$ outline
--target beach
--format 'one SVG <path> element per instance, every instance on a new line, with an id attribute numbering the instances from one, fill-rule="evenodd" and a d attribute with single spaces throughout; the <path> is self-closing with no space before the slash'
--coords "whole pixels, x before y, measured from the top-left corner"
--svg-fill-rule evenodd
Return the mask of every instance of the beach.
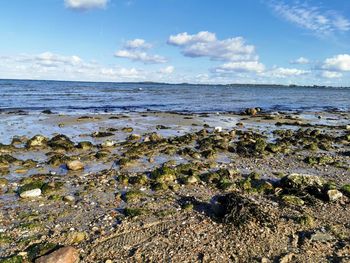
<path id="1" fill-rule="evenodd" d="M 322 262 L 329 260 L 336 262 L 348 262 L 350 253 L 349 238 L 350 198 L 350 132 L 348 111 L 265 111 L 258 108 L 250 108 L 240 112 L 184 113 L 151 111 L 108 113 L 61 113 L 49 110 L 31 112 L 6 110 L 1 115 L 1 141 L 0 244 L 0 257 L 8 257 L 7 262 L 31 262 L 62 247 L 73 247 L 83 262 Z"/>

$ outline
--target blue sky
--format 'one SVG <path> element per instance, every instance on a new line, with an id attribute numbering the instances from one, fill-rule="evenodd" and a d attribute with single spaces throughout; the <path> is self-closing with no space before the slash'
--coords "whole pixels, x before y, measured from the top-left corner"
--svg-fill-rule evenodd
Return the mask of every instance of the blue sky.
<path id="1" fill-rule="evenodd" d="M 2 36 L 0 43 L 0 78 L 76 80 L 99 81 L 156 81 L 176 83 L 186 82 L 197 83 L 268 83 L 349 86 L 350 82 L 350 0 L 327 1 L 309 0 L 235 0 L 54 0 L 2 0 L 0 12 L 0 29 Z"/>

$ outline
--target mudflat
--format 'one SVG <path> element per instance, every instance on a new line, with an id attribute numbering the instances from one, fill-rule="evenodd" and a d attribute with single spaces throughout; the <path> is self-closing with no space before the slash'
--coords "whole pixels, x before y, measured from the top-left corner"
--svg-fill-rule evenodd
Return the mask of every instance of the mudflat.
<path id="1" fill-rule="evenodd" d="M 329 112 L 267 113 L 251 110 L 241 114 L 228 113 L 212 114 L 188 114 L 149 112 L 138 113 L 73 115 L 21 113 L 1 113 L 0 139 L 0 262 L 38 262 L 63 247 L 73 247 L 83 262 L 328 262 L 350 262 L 350 112 Z"/>

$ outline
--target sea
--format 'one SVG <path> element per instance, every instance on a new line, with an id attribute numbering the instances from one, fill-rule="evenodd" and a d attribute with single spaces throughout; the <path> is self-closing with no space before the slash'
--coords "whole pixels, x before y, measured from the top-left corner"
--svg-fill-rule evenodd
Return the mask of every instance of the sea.
<path id="1" fill-rule="evenodd" d="M 237 112 L 250 107 L 258 107 L 266 111 L 350 111 L 350 87 L 317 87 L 265 85 L 203 85 L 181 84 L 139 83 L 72 82 L 66 81 L 20 80 L 0 80 L 0 112 L 19 111 L 33 112 L 47 110 L 60 113 L 87 113 L 140 112 L 149 111 L 194 113 L 225 112 Z"/>

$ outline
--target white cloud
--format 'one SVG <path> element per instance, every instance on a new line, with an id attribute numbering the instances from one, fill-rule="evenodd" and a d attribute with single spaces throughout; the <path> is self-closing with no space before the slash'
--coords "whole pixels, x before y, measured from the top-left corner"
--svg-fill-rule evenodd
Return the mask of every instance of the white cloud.
<path id="1" fill-rule="evenodd" d="M 219 73 L 238 72 L 253 72 L 260 73 L 264 71 L 265 70 L 265 66 L 261 63 L 257 61 L 243 61 L 239 62 L 232 62 L 226 63 L 214 69 L 214 72 Z"/>
<path id="2" fill-rule="evenodd" d="M 77 56 L 68 56 L 47 52 L 36 55 L 24 54 L 11 57 L 9 56 L 5 56 L 1 57 L 3 63 L 0 64 L 0 77 L 5 78 L 13 78 L 46 79 L 69 80 L 81 80 L 104 81 L 115 81 L 144 80 L 151 74 L 135 68 L 124 68 L 116 66 L 111 66 L 107 67 L 98 63 L 85 61 Z"/>
<path id="3" fill-rule="evenodd" d="M 297 59 L 289 62 L 292 64 L 298 64 L 303 65 L 308 64 L 310 63 L 309 59 L 308 59 L 304 57 L 300 57 Z"/>
<path id="4" fill-rule="evenodd" d="M 350 30 L 350 21 L 343 16 L 337 12 L 332 10 L 325 10 L 317 6 L 310 6 L 305 3 L 300 3 L 300 1 L 294 1 L 294 4 L 286 3 L 286 1 L 270 1 L 270 5 L 276 13 L 284 19 L 290 22 L 295 24 L 300 27 L 308 30 L 313 32 L 317 35 L 322 36 L 337 32 L 345 32 Z"/>
<path id="5" fill-rule="evenodd" d="M 168 43 L 169 44 L 177 46 L 181 46 L 190 44 L 195 43 L 204 43 L 215 42 L 216 40 L 216 35 L 213 33 L 206 31 L 202 31 L 194 35 L 190 35 L 186 32 L 175 35 L 171 35 L 169 38 Z"/>
<path id="6" fill-rule="evenodd" d="M 276 67 L 262 74 L 264 76 L 278 78 L 287 78 L 300 76 L 309 74 L 310 72 L 311 71 L 297 69 L 295 68 L 290 68 Z"/>
<path id="7" fill-rule="evenodd" d="M 127 41 L 124 47 L 127 49 L 148 49 L 152 48 L 152 45 L 148 43 L 143 39 L 135 39 L 133 40 Z"/>
<path id="8" fill-rule="evenodd" d="M 350 55 L 348 54 L 341 54 L 334 56 L 335 57 L 328 58 L 324 61 L 321 67 L 323 69 L 333 71 L 350 71 Z"/>
<path id="9" fill-rule="evenodd" d="M 340 78 L 344 75 L 342 73 L 338 72 L 327 71 L 323 71 L 321 74 L 321 77 L 331 79 Z"/>
<path id="10" fill-rule="evenodd" d="M 115 56 L 121 58 L 126 58 L 135 61 L 140 61 L 144 63 L 149 64 L 166 63 L 167 61 L 167 59 L 165 57 L 157 55 L 151 55 L 145 52 L 140 51 L 136 50 L 120 50 L 115 53 Z"/>
<path id="11" fill-rule="evenodd" d="M 133 61 L 138 61 L 142 62 L 146 64 L 151 64 L 166 63 L 167 59 L 163 56 L 157 55 L 148 54 L 145 50 L 152 48 L 152 45 L 146 42 L 145 40 L 141 39 L 135 39 L 133 40 L 127 41 L 123 47 L 123 48 L 115 52 L 115 57 L 129 59 Z"/>
<path id="12" fill-rule="evenodd" d="M 233 61 L 248 61 L 257 60 L 258 58 L 255 53 L 255 47 L 252 45 L 247 45 L 243 37 L 238 37 L 221 40 L 217 39 L 215 34 L 207 31 L 203 31 L 193 35 L 189 35 L 187 32 L 174 35 L 170 36 L 168 40 L 168 44 L 180 47 L 184 56 L 191 57 L 208 57 L 212 60 Z"/>
<path id="13" fill-rule="evenodd" d="M 99 8 L 104 8 L 106 7 L 109 0 L 65 0 L 65 6 L 68 8 L 79 10 L 85 10 Z"/>
<path id="14" fill-rule="evenodd" d="M 168 66 L 159 70 L 159 73 L 164 74 L 172 74 L 175 70 L 174 66 Z"/>

